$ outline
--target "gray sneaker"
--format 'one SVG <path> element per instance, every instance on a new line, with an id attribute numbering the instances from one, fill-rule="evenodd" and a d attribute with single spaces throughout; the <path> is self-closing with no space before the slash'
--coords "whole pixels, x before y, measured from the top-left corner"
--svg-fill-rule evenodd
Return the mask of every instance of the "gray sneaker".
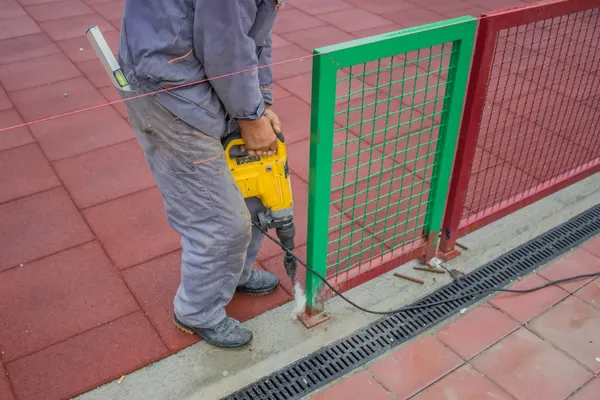
<path id="1" fill-rule="evenodd" d="M 174 314 L 174 323 L 179 329 L 191 335 L 196 334 L 208 343 L 217 347 L 232 349 L 240 349 L 245 347 L 252 341 L 253 337 L 252 332 L 235 319 L 227 317 L 215 326 L 211 328 L 199 328 L 190 326 L 183 323 Z"/>
<path id="2" fill-rule="evenodd" d="M 254 296 L 260 296 L 269 294 L 275 291 L 279 285 L 279 278 L 274 274 L 270 272 L 262 270 L 252 270 L 250 277 L 247 282 L 242 285 L 240 285 L 235 289 L 239 292 Z"/>

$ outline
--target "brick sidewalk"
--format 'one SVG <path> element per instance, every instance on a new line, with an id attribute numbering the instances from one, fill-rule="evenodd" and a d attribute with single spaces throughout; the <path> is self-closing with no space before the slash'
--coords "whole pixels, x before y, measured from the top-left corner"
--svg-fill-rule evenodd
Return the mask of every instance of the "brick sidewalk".
<path id="1" fill-rule="evenodd" d="M 122 103 L 0 133 L 0 327 L 0 399 L 58 399 L 73 396 L 164 358 L 198 341 L 174 328 L 171 322 L 173 296 L 179 281 L 180 238 L 166 225 L 161 198 L 129 125 Z M 0 129 L 119 99 L 84 35 L 89 25 L 99 25 L 113 49 L 117 48 L 123 0 L 0 0 Z M 289 0 L 274 29 L 274 62 L 310 55 L 313 48 L 462 15 L 479 15 L 484 11 L 519 4 L 517 0 Z M 311 60 L 307 59 L 275 66 L 277 111 L 280 116 L 293 154 L 292 169 L 299 256 L 305 253 L 308 188 L 308 160 Z M 291 290 L 283 271 L 280 249 L 266 242 L 256 265 L 282 275 L 284 287 L 265 299 L 236 296 L 228 308 L 230 315 L 244 321 L 291 300 Z"/>
<path id="2" fill-rule="evenodd" d="M 439 331 L 425 335 L 367 367 L 360 370 L 315 396 L 314 400 L 362 399 L 377 400 L 407 399 L 422 400 L 477 400 L 492 399 L 597 400 L 600 396 L 600 323 L 600 278 L 590 278 L 561 284 L 528 294 L 500 294 L 468 312 Z M 516 289 L 525 289 L 570 276 L 600 272 L 600 237 L 511 286 Z"/>

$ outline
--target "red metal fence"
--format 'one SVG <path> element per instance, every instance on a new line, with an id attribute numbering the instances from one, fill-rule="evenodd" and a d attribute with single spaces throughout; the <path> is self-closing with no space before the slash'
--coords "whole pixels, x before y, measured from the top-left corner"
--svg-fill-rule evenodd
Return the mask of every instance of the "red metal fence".
<path id="1" fill-rule="evenodd" d="M 448 257 L 452 256 L 457 238 L 525 206 L 600 170 L 600 0 L 565 0 L 530 5 L 487 13 L 481 17 L 447 208 L 442 233 L 440 251 Z"/>

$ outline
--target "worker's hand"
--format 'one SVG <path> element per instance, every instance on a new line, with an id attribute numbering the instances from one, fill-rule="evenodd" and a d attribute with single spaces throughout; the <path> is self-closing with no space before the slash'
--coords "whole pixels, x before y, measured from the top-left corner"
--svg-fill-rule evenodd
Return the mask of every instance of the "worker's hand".
<path id="1" fill-rule="evenodd" d="M 270 119 L 265 115 L 255 120 L 239 120 L 240 132 L 245 145 L 242 151 L 247 150 L 250 155 L 256 154 L 260 156 L 265 155 L 273 155 L 277 148 L 277 139 Z"/>
<path id="2" fill-rule="evenodd" d="M 266 104 L 265 107 L 266 110 L 264 116 L 269 120 L 274 131 L 277 134 L 281 133 L 281 124 L 279 119 L 277 115 L 272 111 L 271 106 L 270 104 Z"/>

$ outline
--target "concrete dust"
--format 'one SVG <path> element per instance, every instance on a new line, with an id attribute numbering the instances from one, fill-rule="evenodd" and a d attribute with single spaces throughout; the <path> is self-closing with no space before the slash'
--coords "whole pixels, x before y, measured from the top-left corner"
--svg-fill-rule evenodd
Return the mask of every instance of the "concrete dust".
<path id="1" fill-rule="evenodd" d="M 292 318 L 295 319 L 296 317 L 304 312 L 306 305 L 306 301 L 307 299 L 304 290 L 299 282 L 296 282 L 294 286 L 294 306 L 292 312 Z"/>

